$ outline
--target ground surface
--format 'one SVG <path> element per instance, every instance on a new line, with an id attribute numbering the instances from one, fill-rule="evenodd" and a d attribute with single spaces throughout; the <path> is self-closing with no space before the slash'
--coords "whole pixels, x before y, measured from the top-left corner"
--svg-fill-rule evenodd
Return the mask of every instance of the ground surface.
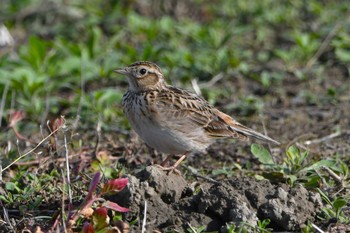
<path id="1" fill-rule="evenodd" d="M 130 176 L 130 183 L 127 189 L 118 194 L 115 198 L 122 201 L 124 206 L 130 206 L 132 211 L 127 214 L 127 218 L 132 219 L 143 216 L 145 205 L 147 205 L 147 230 L 161 229 L 165 231 L 180 229 L 184 231 L 191 226 L 206 225 L 208 231 L 216 231 L 225 232 L 226 224 L 234 224 L 238 225 L 243 222 L 255 227 L 258 219 L 271 219 L 270 227 L 278 231 L 298 231 L 308 221 L 314 221 L 316 214 L 322 206 L 322 201 L 320 195 L 308 191 L 302 186 L 291 188 L 286 185 L 273 185 L 268 180 L 258 181 L 253 178 L 246 177 L 226 179 L 214 184 L 202 183 L 199 191 L 195 191 L 194 183 L 190 184 L 181 176 L 174 174 L 168 176 L 161 170 L 155 166 L 146 168 L 135 176 Z"/>
<path id="2" fill-rule="evenodd" d="M 0 164 L 2 168 L 0 180 L 0 232 L 33 232 L 64 231 L 67 226 L 66 217 L 77 209 L 88 195 L 91 177 L 98 171 L 104 174 L 96 189 L 101 190 L 105 182 L 117 177 L 129 177 L 128 186 L 118 194 L 103 197 L 130 209 L 128 213 L 107 212 L 112 219 L 110 225 L 117 226 L 125 232 L 141 232 L 142 222 L 145 217 L 147 232 L 237 232 L 241 230 L 261 232 L 316 232 L 314 225 L 326 232 L 349 232 L 350 216 L 349 172 L 350 156 L 350 57 L 349 13 L 347 1 L 290 1 L 282 5 L 270 0 L 248 1 L 219 0 L 220 4 L 213 4 L 209 1 L 174 0 L 164 1 L 96 1 L 56 2 L 28 0 L 20 4 L 16 1 L 5 1 L 0 14 L 14 40 L 0 40 Z M 167 174 L 152 165 L 160 163 L 166 156 L 146 146 L 130 127 L 121 110 L 121 97 L 127 88 L 126 80 L 112 71 L 116 68 L 130 64 L 136 60 L 150 60 L 161 66 L 168 82 L 178 87 L 198 92 L 211 103 L 240 122 L 279 141 L 281 145 L 263 145 L 273 156 L 273 162 L 266 163 L 251 152 L 251 144 L 259 141 L 218 140 L 202 153 L 192 152 L 179 167 L 181 174 Z M 80 218 L 71 230 L 81 231 L 85 222 L 93 223 L 90 216 Z M 68 205 L 67 166 L 69 167 L 72 192 L 72 204 Z M 29 151 L 27 155 L 8 167 L 12 161 Z M 61 115 L 65 116 L 65 129 L 59 120 Z M 289 149 L 292 145 L 299 150 L 293 154 Z M 302 160 L 303 152 L 308 152 L 308 156 Z"/>
<path id="3" fill-rule="evenodd" d="M 143 213 L 145 202 L 147 200 L 147 215 L 148 229 L 156 229 L 169 230 L 180 229 L 184 231 L 191 226 L 206 225 L 208 231 L 225 231 L 226 224 L 233 223 L 239 225 L 242 221 L 255 226 L 257 219 L 271 219 L 270 227 L 276 231 L 299 231 L 308 221 L 312 222 L 316 221 L 315 215 L 319 212 L 322 202 L 318 193 L 314 191 L 308 191 L 301 186 L 291 188 L 282 183 L 272 184 L 268 180 L 260 181 L 245 176 L 225 178 L 218 178 L 218 184 L 212 183 L 199 178 L 201 192 L 194 194 L 196 182 L 192 183 L 185 180 L 182 176 L 174 175 L 166 176 L 155 167 L 148 167 L 135 176 L 131 176 L 129 189 L 121 194 L 120 200 L 128 200 L 124 204 L 131 207 L 134 211 L 126 215 L 131 219 Z M 315 84 L 312 79 L 308 83 L 290 80 L 284 87 L 286 92 L 278 97 L 279 101 L 275 106 L 266 107 L 263 112 L 265 116 L 268 134 L 283 143 L 282 147 L 272 147 L 277 160 L 281 160 L 281 155 L 288 144 L 297 143 L 303 148 L 311 152 L 310 159 L 317 161 L 321 158 L 331 157 L 335 154 L 346 157 L 350 152 L 350 132 L 349 128 L 350 118 L 346 117 L 350 112 L 347 93 L 342 97 L 345 101 L 334 104 L 330 103 L 319 106 L 306 103 L 299 94 L 301 89 L 312 87 L 316 98 L 322 98 L 324 86 L 333 85 L 346 85 L 349 89 L 349 81 L 340 75 L 332 77 L 330 83 Z M 249 143 L 226 141 L 220 141 L 211 146 L 207 153 L 201 154 L 197 153 L 191 154 L 185 164 L 197 170 L 213 171 L 223 164 L 231 169 L 234 162 L 244 166 L 253 159 L 249 154 Z M 153 160 L 160 161 L 157 157 L 150 158 L 142 153 L 137 158 L 142 164 Z M 249 124 L 255 121 L 256 125 L 260 125 L 259 118 L 246 119 Z M 140 148 L 144 147 L 141 142 L 136 138 L 133 145 L 140 143 Z M 326 138 L 339 130 L 335 137 Z M 184 169 L 184 173 L 188 174 L 188 170 Z M 254 164 L 254 169 L 259 170 Z"/>
<path id="4" fill-rule="evenodd" d="M 142 141 L 133 132 L 126 138 L 122 133 L 116 134 L 103 133 L 98 149 L 120 163 L 126 166 L 126 175 L 129 179 L 129 187 L 116 196 L 109 198 L 117 201 L 120 205 L 128 207 L 132 210 L 124 216 L 126 220 L 130 221 L 136 218 L 142 219 L 146 200 L 147 202 L 147 230 L 153 230 L 170 231 L 174 230 L 185 231 L 192 226 L 207 226 L 207 231 L 214 231 L 225 232 L 227 224 L 234 224 L 239 225 L 242 221 L 255 227 L 258 220 L 271 219 L 269 227 L 275 231 L 300 231 L 300 227 L 304 227 L 307 222 L 318 222 L 316 215 L 323 206 L 320 196 L 314 189 L 308 190 L 301 185 L 290 187 L 282 181 L 272 183 L 268 180 L 259 181 L 252 177 L 247 176 L 251 172 L 237 169 L 236 163 L 243 167 L 249 167 L 258 172 L 261 168 L 252 156 L 247 142 L 237 142 L 226 140 L 219 141 L 211 146 L 206 153 L 194 153 L 189 156 L 181 170 L 183 175 L 174 174 L 168 175 L 153 166 L 144 166 L 161 162 L 162 155 L 146 147 Z M 348 103 L 348 94 L 343 95 L 344 100 L 334 104 L 330 102 L 321 106 L 307 104 L 295 91 L 311 86 L 315 89 L 314 95 L 321 98 L 322 94 L 320 85 L 349 85 L 349 81 L 340 75 L 332 77 L 331 83 L 312 84 L 312 81 L 295 83 L 291 80 L 285 86 L 285 92 L 276 98 L 275 93 L 268 93 L 266 98 L 276 99 L 274 104 L 268 105 L 263 110 L 263 117 L 246 117 L 243 122 L 262 131 L 261 121 L 265 121 L 265 126 L 269 135 L 283 143 L 281 147 L 275 145 L 271 149 L 277 161 L 281 160 L 283 152 L 289 143 L 298 143 L 302 147 L 310 151 L 310 160 L 328 157 L 338 153 L 340 157 L 347 156 L 350 152 L 349 138 L 350 140 L 349 121 L 350 109 Z M 83 168 L 89 166 L 93 158 L 90 149 L 83 153 L 72 155 L 71 166 Z M 47 213 L 53 213 L 56 205 L 60 205 L 61 197 L 53 193 L 48 194 L 49 205 L 40 207 Z M 15 225 L 19 228 L 24 227 L 34 228 L 37 224 L 44 228 L 52 223 L 44 223 L 25 214 L 23 225 Z M 231 172 L 214 174 L 210 172 L 218 169 L 224 165 Z M 196 175 L 198 171 L 206 176 L 213 178 L 216 182 L 207 181 Z M 53 161 L 45 161 L 41 166 L 44 172 L 48 170 Z M 17 222 L 16 218 L 21 216 L 13 209 L 9 209 L 10 216 Z M 340 133 L 334 138 L 324 138 L 340 129 Z M 136 230 L 140 228 L 141 220 L 134 226 Z M 244 83 L 247 88 L 255 83 Z M 92 135 L 90 140 L 95 141 L 97 137 Z M 0 228 L 7 229 L 6 223 Z M 197 171 L 194 173 L 184 167 Z M 30 216 L 37 212 L 29 212 Z M 117 138 L 124 138 L 120 142 Z M 327 222 L 321 222 L 326 226 Z"/>

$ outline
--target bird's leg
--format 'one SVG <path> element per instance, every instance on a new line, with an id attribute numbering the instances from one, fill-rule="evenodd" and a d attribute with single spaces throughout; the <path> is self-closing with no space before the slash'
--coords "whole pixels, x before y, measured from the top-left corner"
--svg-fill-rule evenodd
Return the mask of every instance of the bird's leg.
<path id="1" fill-rule="evenodd" d="M 160 165 L 162 167 L 164 167 L 168 161 L 172 158 L 173 155 L 169 154 L 171 155 L 169 155 L 165 158 L 166 159 L 162 161 Z"/>
<path id="2" fill-rule="evenodd" d="M 169 168 L 172 168 L 172 170 L 176 170 L 176 167 L 187 157 L 188 153 L 187 151 L 186 153 L 179 158 L 175 163 L 174 165 Z"/>
<path id="3" fill-rule="evenodd" d="M 166 163 L 171 157 L 169 156 L 159 165 L 157 166 L 159 167 L 164 171 L 168 171 L 168 175 L 172 173 L 173 172 L 177 173 L 178 174 L 182 174 L 175 168 L 187 157 L 188 153 L 189 152 L 185 152 L 175 163 L 175 164 L 169 167 L 164 167 L 164 164 L 162 163 Z"/>

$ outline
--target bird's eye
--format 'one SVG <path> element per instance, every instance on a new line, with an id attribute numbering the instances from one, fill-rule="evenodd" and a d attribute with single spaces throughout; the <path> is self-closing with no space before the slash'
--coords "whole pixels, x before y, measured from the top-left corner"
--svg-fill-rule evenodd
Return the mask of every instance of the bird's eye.
<path id="1" fill-rule="evenodd" d="M 147 72 L 147 70 L 143 68 L 142 69 L 141 68 L 139 72 L 142 76 L 143 75 Z"/>

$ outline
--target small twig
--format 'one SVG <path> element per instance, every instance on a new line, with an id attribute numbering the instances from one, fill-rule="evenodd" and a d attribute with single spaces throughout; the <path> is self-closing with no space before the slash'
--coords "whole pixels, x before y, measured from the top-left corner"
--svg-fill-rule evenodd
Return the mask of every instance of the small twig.
<path id="1" fill-rule="evenodd" d="M 2 172 L 6 170 L 14 164 L 29 154 L 32 153 L 43 143 L 55 133 L 62 128 L 65 123 L 63 124 L 53 131 L 47 136 L 42 140 L 32 149 L 25 153 L 26 154 L 21 155 L 7 166 L 0 172 Z M 63 119 L 65 122 L 64 118 Z"/>
<path id="2" fill-rule="evenodd" d="M 332 170 L 325 166 L 321 166 L 321 170 L 322 169 L 328 173 L 334 180 L 338 185 L 342 185 L 342 181 L 341 177 L 340 177 L 332 171 Z"/>
<path id="3" fill-rule="evenodd" d="M 94 149 L 94 154 L 96 157 L 97 153 L 97 152 L 101 138 L 101 126 L 102 124 L 100 119 L 101 119 L 99 115 L 97 124 L 96 129 L 97 135 L 95 148 Z"/>
<path id="4" fill-rule="evenodd" d="M 216 75 L 209 81 L 205 83 L 200 84 L 200 87 L 203 88 L 208 88 L 212 86 L 219 81 L 224 77 L 224 74 L 221 72 Z"/>
<path id="5" fill-rule="evenodd" d="M 312 227 L 314 227 L 317 231 L 321 233 L 325 233 L 325 232 L 313 223 L 311 223 Z"/>
<path id="6" fill-rule="evenodd" d="M 310 140 L 304 142 L 305 145 L 317 144 L 325 141 L 330 140 L 341 135 L 343 133 L 340 130 L 336 132 L 326 136 L 318 139 Z"/>
<path id="7" fill-rule="evenodd" d="M 187 224 L 193 233 L 197 233 L 197 231 L 193 228 L 189 222 L 187 222 Z"/>
<path id="8" fill-rule="evenodd" d="M 0 128 L 2 124 L 2 121 L 4 110 L 5 105 L 6 97 L 8 90 L 9 85 L 9 81 L 7 81 L 5 85 L 5 86 L 2 96 L 0 107 Z"/>
<path id="9" fill-rule="evenodd" d="M 346 14 L 346 16 L 339 19 L 337 21 L 332 29 L 328 34 L 321 44 L 319 48 L 312 58 L 307 62 L 306 67 L 309 68 L 314 65 L 314 64 L 317 60 L 325 51 L 330 43 L 332 39 L 346 22 L 349 20 L 350 16 L 350 9 Z"/>
<path id="10" fill-rule="evenodd" d="M 197 95 L 201 96 L 202 94 L 201 90 L 198 84 L 198 80 L 195 78 L 190 80 L 192 81 L 191 82 L 193 89 Z"/>
<path id="11" fill-rule="evenodd" d="M 18 154 L 22 154 L 19 144 L 19 140 L 17 138 L 16 141 L 16 146 Z M 4 168 L 4 170 L 5 170 L 5 169 Z"/>
<path id="12" fill-rule="evenodd" d="M 40 133 L 42 138 L 44 138 L 43 128 L 42 124 L 38 127 L 40 127 Z"/>
<path id="13" fill-rule="evenodd" d="M 307 134 L 303 134 L 296 137 L 289 142 L 286 146 L 286 150 L 292 145 L 299 141 L 301 139 L 305 138 L 309 138 L 313 136 L 315 136 L 315 134 L 309 133 L 305 133 Z"/>
<path id="14" fill-rule="evenodd" d="M 209 177 L 198 174 L 198 172 L 194 169 L 191 167 L 189 167 L 185 165 L 180 165 L 183 167 L 193 175 L 196 177 L 200 178 L 212 183 L 216 184 L 220 184 L 221 183 Z"/>
<path id="15" fill-rule="evenodd" d="M 66 166 L 67 184 L 68 190 L 69 202 L 69 206 L 68 210 L 69 212 L 72 205 L 72 194 L 70 178 L 69 158 L 69 153 L 67 143 L 66 133 L 65 129 L 66 129 L 65 121 L 63 125 L 62 125 L 64 141 L 65 154 Z"/>
<path id="16" fill-rule="evenodd" d="M 60 215 L 62 215 L 57 217 L 57 222 L 60 216 L 62 221 L 62 224 L 63 228 L 65 233 L 67 233 L 67 229 L 66 224 L 64 217 L 65 217 L 65 195 L 64 188 L 66 185 L 66 179 L 65 181 L 63 170 L 61 170 L 63 180 L 62 197 L 62 204 L 61 211 Z M 71 204 L 70 202 L 68 208 L 68 213 L 70 212 L 71 206 L 70 208 Z"/>
<path id="17" fill-rule="evenodd" d="M 307 151 L 311 150 L 302 144 L 298 142 L 296 142 L 295 145 L 300 148 L 306 151 Z M 287 150 L 289 148 L 288 146 Z"/>
<path id="18" fill-rule="evenodd" d="M 13 230 L 14 233 L 15 231 L 14 225 L 13 227 L 9 218 L 8 211 L 3 204 L 1 200 L 0 201 L 0 206 L 1 206 L 3 211 L 3 215 L 5 222 L 7 222 L 12 230 Z"/>
<path id="19" fill-rule="evenodd" d="M 326 180 L 323 176 L 319 171 L 318 169 L 315 169 L 315 171 L 317 174 L 321 179 L 323 184 L 327 185 L 325 186 L 328 187 L 329 186 Z"/>
<path id="20" fill-rule="evenodd" d="M 63 180 L 62 188 L 59 188 L 59 191 L 60 189 L 62 193 L 61 204 L 61 212 L 58 214 L 57 215 L 51 228 L 51 232 L 55 232 L 54 231 L 58 225 L 60 219 L 62 220 L 64 232 L 66 233 L 66 227 L 65 220 L 63 219 L 65 215 L 65 193 L 64 188 L 66 184 L 66 182 L 63 170 L 61 170 L 62 182 Z M 57 230 L 58 232 L 58 229 Z"/>
<path id="21" fill-rule="evenodd" d="M 56 153 L 57 151 L 58 146 L 59 148 L 59 142 L 58 138 L 56 134 L 53 135 L 54 141 L 54 146 Z M 55 120 L 50 126 L 50 120 L 47 120 L 46 125 L 47 123 L 47 127 L 49 130 L 51 134 L 52 130 L 51 128 L 52 126 L 54 130 L 56 122 Z"/>
<path id="22" fill-rule="evenodd" d="M 144 213 L 142 225 L 142 233 L 145 233 L 146 231 L 146 227 L 147 213 L 147 202 L 145 199 L 144 209 Z"/>

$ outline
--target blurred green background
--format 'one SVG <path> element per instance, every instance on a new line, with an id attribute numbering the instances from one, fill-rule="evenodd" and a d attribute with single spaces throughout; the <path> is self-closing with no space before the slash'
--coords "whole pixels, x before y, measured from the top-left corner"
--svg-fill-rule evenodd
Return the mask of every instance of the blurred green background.
<path id="1" fill-rule="evenodd" d="M 207 0 L 151 0 L 147 1 L 137 0 L 108 1 L 76 0 L 70 1 L 2 0 L 0 10 L 0 21 L 13 37 L 13 41 L 1 47 L 0 68 L 0 91 L 2 99 L 1 120 L 2 126 L 8 124 L 9 114 L 14 110 L 20 110 L 25 113 L 26 125 L 46 124 L 47 119 L 64 115 L 69 119 L 75 119 L 78 114 L 85 123 L 100 121 L 123 128 L 127 125 L 120 108 L 121 98 L 126 89 L 126 83 L 123 77 L 113 73 L 113 69 L 127 65 L 138 60 L 149 60 L 159 64 L 171 84 L 192 90 L 197 86 L 201 88 L 203 96 L 211 103 L 237 109 L 240 114 L 245 115 L 260 111 L 264 98 L 270 98 L 265 94 L 273 92 L 271 102 L 278 95 L 284 95 L 283 82 L 291 76 L 303 81 L 316 76 L 321 80 L 325 78 L 324 70 L 335 65 L 340 66 L 348 76 L 350 57 L 349 1 L 289 0 L 280 1 L 268 0 L 247 1 L 243 0 L 219 0 L 214 2 Z M 258 96 L 250 88 L 241 89 L 237 83 L 245 79 L 253 80 L 263 92 Z M 339 90 L 331 89 L 327 93 L 334 96 Z M 226 104 L 222 99 L 227 99 L 236 104 Z M 318 102 L 307 96 L 312 103 Z M 321 46 L 321 54 L 317 53 Z M 326 47 L 322 49 L 323 41 Z"/>

